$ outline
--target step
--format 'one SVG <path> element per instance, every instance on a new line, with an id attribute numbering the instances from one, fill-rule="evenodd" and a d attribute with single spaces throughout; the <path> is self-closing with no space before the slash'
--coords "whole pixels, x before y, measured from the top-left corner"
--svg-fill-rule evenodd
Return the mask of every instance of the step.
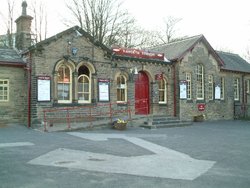
<path id="1" fill-rule="evenodd" d="M 192 122 L 190 121 L 184 121 L 180 120 L 176 117 L 171 117 L 159 115 L 151 117 L 151 120 L 144 121 L 143 125 L 140 126 L 142 127 L 151 129 L 155 128 L 159 128 L 176 127 L 180 127 L 185 126 L 192 125 Z"/>

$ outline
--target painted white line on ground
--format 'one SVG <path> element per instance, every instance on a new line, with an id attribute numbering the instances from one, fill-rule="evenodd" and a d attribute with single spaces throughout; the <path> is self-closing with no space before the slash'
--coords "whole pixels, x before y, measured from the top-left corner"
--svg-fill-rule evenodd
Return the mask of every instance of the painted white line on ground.
<path id="1" fill-rule="evenodd" d="M 208 171 L 215 163 L 214 161 L 200 160 L 195 159 L 186 154 L 143 140 L 142 139 L 119 134 L 110 134 L 68 133 L 82 138 L 101 141 L 110 138 L 118 138 L 125 139 L 130 142 L 151 151 L 156 154 L 150 155 L 126 157 L 105 154 L 88 152 L 84 151 L 65 149 L 61 148 L 48 153 L 30 161 L 29 164 L 50 166 L 71 168 L 110 173 L 116 173 L 134 175 L 152 177 L 169 178 L 174 179 L 193 180 Z"/>
<path id="2" fill-rule="evenodd" d="M 34 144 L 30 142 L 16 142 L 14 143 L 0 143 L 0 148 L 10 147 L 14 147 L 27 146 L 33 146 Z"/>

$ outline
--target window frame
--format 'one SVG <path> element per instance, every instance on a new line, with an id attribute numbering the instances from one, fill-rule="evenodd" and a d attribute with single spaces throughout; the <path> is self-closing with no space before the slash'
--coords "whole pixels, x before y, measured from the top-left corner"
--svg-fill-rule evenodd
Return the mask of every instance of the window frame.
<path id="1" fill-rule="evenodd" d="M 126 103 L 127 101 L 127 77 L 124 75 L 120 75 L 116 77 L 116 99 L 117 103 Z M 118 90 L 124 91 L 124 100 L 119 100 L 118 97 Z M 121 81 L 123 77 L 124 81 L 124 85 L 123 83 L 124 87 L 123 85 L 124 88 L 121 87 L 122 83 Z M 121 95 L 120 98 L 121 99 L 122 99 Z M 122 93 L 121 91 L 120 93 Z"/>
<path id="2" fill-rule="evenodd" d="M 57 95 L 58 103 L 63 103 L 61 104 L 68 103 L 72 103 L 72 86 L 73 82 L 72 75 L 72 70 L 70 66 L 64 63 L 63 63 L 59 65 L 57 69 L 57 84 L 56 82 Z M 67 100 L 60 100 L 59 98 L 59 94 L 58 85 L 61 83 L 68 83 L 69 85 L 69 99 Z M 69 82 L 59 82 L 58 78 L 59 74 L 59 69 L 63 66 L 64 66 L 68 68 L 69 70 Z"/>
<path id="3" fill-rule="evenodd" d="M 192 86 L 192 74 L 190 73 L 186 73 L 186 83 L 187 89 L 186 87 L 187 96 L 187 100 L 191 100 L 192 98 L 192 89 L 191 84 Z"/>
<path id="4" fill-rule="evenodd" d="M 246 93 L 248 93 L 249 95 L 250 91 L 250 80 L 248 78 L 246 81 Z"/>
<path id="5" fill-rule="evenodd" d="M 196 84 L 197 82 L 196 87 L 196 96 L 197 100 L 204 100 L 204 68 L 202 64 L 198 64 L 196 67 Z"/>
<path id="6" fill-rule="evenodd" d="M 91 103 L 91 79 L 88 75 L 84 74 L 80 74 L 82 75 L 78 76 L 77 81 L 77 87 L 76 85 L 77 89 L 77 95 L 78 103 Z M 78 87 L 79 81 L 79 79 L 82 77 L 84 77 L 88 79 L 88 85 L 89 83 L 88 88 L 88 92 L 86 92 L 85 93 L 84 88 L 83 86 L 83 91 L 79 91 L 79 85 Z M 79 100 L 79 93 L 84 94 L 88 94 L 88 100 Z"/>
<path id="7" fill-rule="evenodd" d="M 240 90 L 239 85 L 239 80 L 240 82 L 239 78 L 234 78 L 234 101 L 238 101 L 241 99 L 239 97 L 240 95 L 239 88 Z"/>
<path id="8" fill-rule="evenodd" d="M 3 88 L 2 95 L 0 91 L 0 97 L 1 95 L 2 99 L 0 99 L 0 102 L 9 102 L 9 91 L 10 93 L 9 88 L 10 90 L 9 83 L 9 79 L 0 79 L 0 88 L 1 86 Z M 7 93 L 6 95 L 5 93 L 5 88 Z M 3 98 L 7 97 L 6 98 L 6 99 Z"/>
<path id="9" fill-rule="evenodd" d="M 213 75 L 208 75 L 208 100 L 211 100 L 209 101 L 214 100 L 214 79 Z"/>
<path id="10" fill-rule="evenodd" d="M 159 99 L 158 100 L 159 104 L 167 104 L 167 85 L 168 85 L 166 80 L 167 79 L 163 78 L 162 79 L 158 81 L 158 91 Z M 160 92 L 163 92 L 164 99 L 162 102 L 160 99 Z M 160 86 L 163 86 L 163 88 L 160 88 Z M 164 82 L 163 83 L 163 84 L 160 83 Z"/>

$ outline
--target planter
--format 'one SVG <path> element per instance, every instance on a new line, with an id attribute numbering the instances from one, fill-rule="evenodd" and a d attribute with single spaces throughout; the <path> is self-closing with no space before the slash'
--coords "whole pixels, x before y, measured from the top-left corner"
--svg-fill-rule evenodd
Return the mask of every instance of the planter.
<path id="1" fill-rule="evenodd" d="M 199 116 L 194 116 L 193 119 L 194 122 L 203 122 L 204 120 L 204 116 L 202 115 L 197 115 Z"/>
<path id="2" fill-rule="evenodd" d="M 127 123 L 120 123 L 114 122 L 113 127 L 114 129 L 121 130 L 125 130 L 126 129 Z"/>

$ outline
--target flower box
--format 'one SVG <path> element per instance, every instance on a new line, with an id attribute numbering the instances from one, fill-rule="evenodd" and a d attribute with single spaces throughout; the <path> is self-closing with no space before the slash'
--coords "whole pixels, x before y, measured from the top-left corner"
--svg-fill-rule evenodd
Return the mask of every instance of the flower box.
<path id="1" fill-rule="evenodd" d="M 114 129 L 121 130 L 125 130 L 126 129 L 127 123 L 120 123 L 114 122 L 113 127 Z"/>
<path id="2" fill-rule="evenodd" d="M 205 120 L 205 116 L 203 115 L 196 115 L 198 116 L 194 116 L 193 119 L 194 122 L 203 122 Z"/>

